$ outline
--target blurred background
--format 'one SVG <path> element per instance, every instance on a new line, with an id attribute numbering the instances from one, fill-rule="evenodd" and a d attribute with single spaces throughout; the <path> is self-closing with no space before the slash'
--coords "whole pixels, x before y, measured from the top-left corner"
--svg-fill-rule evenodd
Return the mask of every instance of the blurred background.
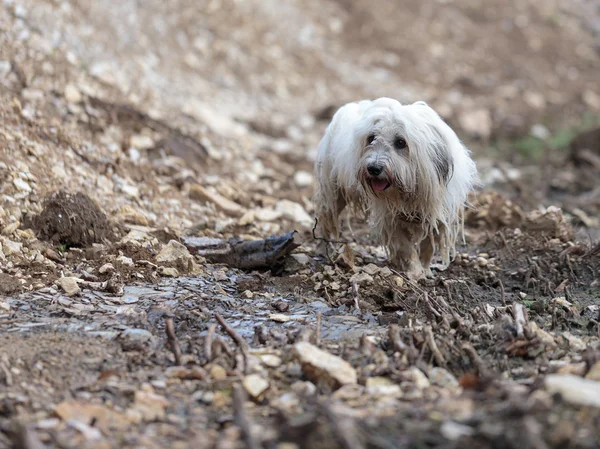
<path id="1" fill-rule="evenodd" d="M 268 206 L 273 197 L 293 200 L 310 213 L 312 161 L 321 135 L 335 109 L 347 101 L 388 95 L 406 103 L 424 99 L 442 114 L 474 152 L 487 185 L 532 208 L 566 201 L 593 225 L 599 195 L 593 184 L 599 167 L 597 148 L 582 159 L 572 147 L 573 139 L 598 126 L 600 113 L 600 1 L 508 0 L 365 1 L 337 0 L 84 1 L 4 0 L 0 9 L 2 36 L 0 74 L 4 121 L 15 126 L 24 117 L 53 138 L 27 136 L 30 141 L 41 141 L 34 151 L 27 144 L 6 146 L 5 157 L 25 162 L 33 195 L 28 197 L 36 210 L 37 195 L 59 188 L 96 188 L 103 207 L 115 213 L 130 203 L 152 223 L 182 229 L 192 226 L 206 213 L 203 193 L 193 193 L 194 182 L 207 187 L 247 209 Z M 277 226 L 264 225 L 263 230 L 276 230 Z M 576 172 L 582 166 L 596 171 Z"/>

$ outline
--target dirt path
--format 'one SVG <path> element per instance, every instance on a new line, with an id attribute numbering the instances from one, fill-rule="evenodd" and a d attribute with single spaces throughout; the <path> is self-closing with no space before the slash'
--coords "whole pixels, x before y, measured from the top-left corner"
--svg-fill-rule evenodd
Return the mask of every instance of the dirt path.
<path id="1" fill-rule="evenodd" d="M 0 448 L 301 448 L 594 448 L 600 440 L 600 250 L 599 123 L 600 111 L 599 5 L 593 1 L 487 1 L 485 8 L 469 0 L 429 2 L 297 1 L 189 1 L 51 2 L 33 0 L 0 5 L 0 444 Z M 316 146 L 334 109 L 345 101 L 384 95 L 406 101 L 425 100 L 438 109 L 474 151 L 485 186 L 467 217 L 467 241 L 449 268 L 418 284 L 389 269 L 366 224 L 354 219 L 343 235 L 352 242 L 337 262 L 314 259 L 311 170 Z M 182 243 L 189 237 L 254 240 L 295 230 L 304 243 L 272 270 L 241 270 L 191 255 Z"/>

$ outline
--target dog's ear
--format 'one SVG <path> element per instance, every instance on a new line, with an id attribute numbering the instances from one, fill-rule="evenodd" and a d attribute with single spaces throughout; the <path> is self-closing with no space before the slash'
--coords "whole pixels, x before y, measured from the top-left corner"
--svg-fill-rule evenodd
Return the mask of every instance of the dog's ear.
<path id="1" fill-rule="evenodd" d="M 454 163 L 452 155 L 452 147 L 456 145 L 462 145 L 454 132 L 432 108 L 425 101 L 418 101 L 413 104 L 418 115 L 422 121 L 427 127 L 427 139 L 431 148 L 430 155 L 433 166 L 440 182 L 447 184 L 452 177 L 454 170 Z"/>

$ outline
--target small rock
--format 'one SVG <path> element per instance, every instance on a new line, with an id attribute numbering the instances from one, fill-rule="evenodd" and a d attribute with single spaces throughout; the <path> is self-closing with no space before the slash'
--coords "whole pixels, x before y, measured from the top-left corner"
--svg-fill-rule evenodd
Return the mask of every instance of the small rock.
<path id="1" fill-rule="evenodd" d="M 309 172 L 305 171 L 299 171 L 294 174 L 294 184 L 298 187 L 300 188 L 304 188 L 309 186 L 313 184 L 313 174 Z"/>
<path id="2" fill-rule="evenodd" d="M 136 345 L 141 344 L 152 343 L 155 338 L 153 334 L 149 331 L 145 329 L 137 328 L 129 328 L 122 332 L 121 337 L 126 343 Z"/>
<path id="3" fill-rule="evenodd" d="M 107 263 L 103 265 L 98 269 L 98 272 L 101 274 L 111 273 L 115 271 L 115 270 L 114 266 L 110 263 Z"/>
<path id="4" fill-rule="evenodd" d="M 15 221 L 5 226 L 2 230 L 2 234 L 8 236 L 12 234 L 18 229 L 20 225 L 20 221 Z"/>
<path id="5" fill-rule="evenodd" d="M 265 222 L 269 222 L 274 221 L 282 217 L 282 213 L 273 209 L 267 208 L 263 208 L 255 210 L 255 216 L 256 220 Z"/>
<path id="6" fill-rule="evenodd" d="M 545 377 L 545 387 L 551 393 L 559 393 L 564 400 L 575 405 L 586 406 L 591 406 L 600 408 L 600 382 L 587 379 L 572 375 L 563 375 L 553 374 Z"/>
<path id="7" fill-rule="evenodd" d="M 276 322 L 283 323 L 290 321 L 291 319 L 290 317 L 282 314 L 270 314 L 269 319 Z"/>
<path id="8" fill-rule="evenodd" d="M 64 95 L 65 99 L 68 103 L 75 104 L 80 103 L 82 100 L 82 96 L 80 92 L 76 86 L 72 84 L 68 84 L 65 86 Z"/>
<path id="9" fill-rule="evenodd" d="M 13 255 L 22 254 L 22 250 L 23 246 L 21 242 L 15 242 L 8 239 L 4 238 L 0 239 L 2 251 L 3 251 L 4 255 L 9 256 Z"/>
<path id="10" fill-rule="evenodd" d="M 249 290 L 245 290 L 242 294 L 243 297 L 247 299 L 252 299 L 254 297 L 254 293 L 253 292 Z"/>
<path id="11" fill-rule="evenodd" d="M 81 291 L 80 287 L 79 287 L 77 278 L 71 277 L 62 277 L 57 280 L 57 284 L 62 288 L 66 296 L 70 297 L 79 294 Z"/>
<path id="12" fill-rule="evenodd" d="M 455 376 L 451 374 L 448 370 L 443 368 L 435 367 L 430 369 L 428 373 L 429 381 L 434 385 L 446 388 L 455 388 L 459 386 L 459 383 Z"/>
<path id="13" fill-rule="evenodd" d="M 453 421 L 446 421 L 441 425 L 440 429 L 440 433 L 447 439 L 451 441 L 455 441 L 475 434 L 475 429 L 467 425 L 457 423 Z"/>
<path id="14" fill-rule="evenodd" d="M 488 265 L 488 260 L 482 257 L 477 257 L 476 260 L 477 264 L 481 267 L 484 267 Z"/>
<path id="15" fill-rule="evenodd" d="M 403 287 L 405 282 L 403 278 L 400 276 L 396 276 L 393 278 L 394 284 L 397 286 L 395 287 L 401 288 Z"/>
<path id="16" fill-rule="evenodd" d="M 303 254 L 302 253 L 298 254 L 292 254 L 291 257 L 297 262 L 302 265 L 306 265 L 310 262 L 310 258 L 307 254 Z"/>
<path id="17" fill-rule="evenodd" d="M 422 390 L 430 386 L 430 381 L 423 372 L 419 369 L 415 367 L 412 367 L 402 372 L 403 377 L 407 380 L 413 382 L 418 389 Z"/>
<path id="18" fill-rule="evenodd" d="M 133 262 L 132 258 L 127 257 L 122 255 L 116 258 L 116 262 L 123 266 L 132 267 L 134 266 L 134 262 Z"/>
<path id="19" fill-rule="evenodd" d="M 193 262 L 193 258 L 186 247 L 182 244 L 174 240 L 170 240 L 168 244 L 164 246 L 160 252 L 156 257 L 156 263 L 163 265 L 172 265 L 184 271 L 188 271 L 192 268 Z"/>
<path id="20" fill-rule="evenodd" d="M 29 193 L 33 191 L 31 187 L 27 182 L 22 179 L 17 177 L 13 181 L 13 183 L 17 189 L 23 192 Z"/>
<path id="21" fill-rule="evenodd" d="M 299 224 L 308 228 L 312 228 L 314 224 L 314 220 L 306 211 L 303 206 L 297 203 L 293 202 L 289 200 L 284 199 L 278 201 L 275 206 L 275 211 L 279 212 L 285 218 L 295 223 Z"/>
<path id="22" fill-rule="evenodd" d="M 542 343 L 550 348 L 556 347 L 556 343 L 554 338 L 551 334 L 544 330 L 538 327 L 538 325 L 533 321 L 530 322 L 530 327 L 532 331 L 539 339 Z"/>
<path id="23" fill-rule="evenodd" d="M 242 382 L 242 384 L 247 393 L 254 399 L 259 398 L 269 387 L 269 382 L 261 376 L 257 374 L 250 374 L 252 375 L 245 376 Z"/>
<path id="24" fill-rule="evenodd" d="M 117 218 L 123 222 L 138 225 L 144 226 L 148 226 L 148 221 L 146 217 L 141 213 L 129 205 L 123 205 L 117 213 Z"/>
<path id="25" fill-rule="evenodd" d="M 133 135 L 130 139 L 130 146 L 139 150 L 147 150 L 154 147 L 155 143 L 151 137 L 144 135 Z"/>
<path id="26" fill-rule="evenodd" d="M 362 266 L 362 271 L 366 272 L 367 273 L 372 276 L 373 276 L 379 272 L 380 270 L 380 268 L 376 265 L 372 263 L 371 263 L 367 265 L 363 267 Z"/>
<path id="27" fill-rule="evenodd" d="M 367 284 L 372 284 L 374 280 L 372 276 L 365 272 L 360 272 L 355 274 L 350 278 L 350 282 L 352 283 L 356 282 L 358 285 Z"/>
<path id="28" fill-rule="evenodd" d="M 341 358 L 324 351 L 309 343 L 305 342 L 300 342 L 295 344 L 293 348 L 294 354 L 301 364 L 302 369 L 306 376 L 317 382 L 325 382 L 334 388 L 338 388 L 343 385 L 352 384 L 357 384 L 357 374 L 354 368 L 347 362 Z"/>
<path id="29" fill-rule="evenodd" d="M 159 268 L 159 272 L 162 276 L 169 277 L 177 277 L 179 276 L 179 272 L 176 268 L 172 267 L 161 267 Z"/>
<path id="30" fill-rule="evenodd" d="M 213 203 L 217 209 L 231 216 L 238 217 L 244 213 L 244 209 L 238 204 L 226 198 L 218 193 L 206 189 L 197 183 L 191 186 L 189 194 L 190 198 L 197 201 Z"/>
<path id="31" fill-rule="evenodd" d="M 227 373 L 225 369 L 221 366 L 217 364 L 213 364 L 215 365 L 211 365 L 208 371 L 210 375 L 213 379 L 218 381 L 227 379 Z"/>
<path id="32" fill-rule="evenodd" d="M 150 384 L 144 384 L 141 389 L 135 392 L 134 401 L 133 405 L 127 412 L 127 416 L 131 418 L 135 422 L 147 422 L 165 419 L 165 412 L 166 408 L 169 404 L 167 399 L 163 396 L 156 394 Z"/>
<path id="33" fill-rule="evenodd" d="M 224 270 L 218 270 L 213 273 L 213 275 L 215 280 L 220 282 L 225 281 L 227 281 L 229 278 Z"/>
<path id="34" fill-rule="evenodd" d="M 260 361 L 266 366 L 273 368 L 277 368 L 277 367 L 281 366 L 282 362 L 281 358 L 273 354 L 260 354 L 259 357 Z"/>
<path id="35" fill-rule="evenodd" d="M 580 338 L 575 336 L 568 332 L 563 332 L 562 337 L 566 339 L 569 345 L 569 347 L 575 351 L 580 352 L 585 350 L 587 346 L 584 341 Z"/>

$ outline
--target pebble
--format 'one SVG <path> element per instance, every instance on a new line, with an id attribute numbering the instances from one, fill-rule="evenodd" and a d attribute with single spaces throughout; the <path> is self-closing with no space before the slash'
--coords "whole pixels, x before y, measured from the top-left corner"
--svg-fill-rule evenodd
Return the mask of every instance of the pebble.
<path id="1" fill-rule="evenodd" d="M 99 268 L 98 272 L 101 274 L 111 273 L 114 272 L 115 268 L 111 263 L 106 263 Z"/>
<path id="2" fill-rule="evenodd" d="M 221 366 L 217 364 L 213 364 L 215 365 L 211 365 L 208 371 L 211 377 L 215 380 L 225 380 L 227 377 L 227 373 L 225 369 Z"/>
<path id="3" fill-rule="evenodd" d="M 431 385 L 429 380 L 423 372 L 419 369 L 415 367 L 412 367 L 402 372 L 403 377 L 407 380 L 413 382 L 419 390 L 423 390 Z"/>
<path id="4" fill-rule="evenodd" d="M 284 199 L 278 201 L 275 205 L 275 211 L 280 212 L 282 217 L 307 228 L 312 228 L 314 224 L 314 218 L 309 215 L 303 207 L 303 206 L 298 203 L 293 202 L 289 200 Z"/>
<path id="5" fill-rule="evenodd" d="M 277 367 L 281 366 L 282 362 L 281 358 L 273 354 L 261 354 L 263 355 L 259 355 L 259 358 L 262 363 L 266 366 L 273 368 L 277 368 Z"/>
<path id="6" fill-rule="evenodd" d="M 270 314 L 269 317 L 270 320 L 275 322 L 284 323 L 290 321 L 291 319 L 289 316 L 281 314 Z"/>
<path id="7" fill-rule="evenodd" d="M 81 290 L 77 281 L 77 278 L 71 277 L 62 277 L 57 280 L 57 283 L 62 289 L 65 293 L 66 296 L 70 297 L 79 294 Z"/>
<path id="8" fill-rule="evenodd" d="M 5 256 L 9 256 L 23 253 L 22 252 L 23 247 L 22 243 L 13 241 L 5 238 L 0 239 L 1 246 L 0 246 Z"/>
<path id="9" fill-rule="evenodd" d="M 435 367 L 430 369 L 428 373 L 429 381 L 434 385 L 446 388 L 454 388 L 459 386 L 459 383 L 455 376 L 445 369 L 443 368 Z"/>
<path id="10" fill-rule="evenodd" d="M 334 388 L 338 388 L 343 385 L 353 384 L 357 384 L 357 374 L 355 369 L 347 362 L 341 358 L 322 350 L 307 342 L 299 342 L 294 345 L 293 349 L 295 357 L 300 361 L 304 374 L 309 378 L 316 382 L 325 382 Z"/>
<path id="11" fill-rule="evenodd" d="M 155 337 L 151 332 L 145 329 L 137 328 L 127 328 L 120 336 L 129 343 L 140 343 L 145 344 L 153 341 Z"/>
<path id="12" fill-rule="evenodd" d="M 156 263 L 162 265 L 174 265 L 178 268 L 186 271 L 190 269 L 193 262 L 193 258 L 186 247 L 182 244 L 174 240 L 170 240 L 168 244 L 164 246 L 156 257 Z"/>
<path id="13" fill-rule="evenodd" d="M 546 389 L 552 394 L 557 393 L 561 394 L 562 398 L 566 401 L 574 405 L 600 407 L 600 382 L 571 375 L 562 375 L 554 374 L 546 376 L 544 381 Z"/>
<path id="14" fill-rule="evenodd" d="M 307 171 L 299 171 L 294 174 L 294 183 L 297 187 L 302 188 L 308 187 L 309 186 L 313 184 L 313 174 Z"/>
<path id="15" fill-rule="evenodd" d="M 13 181 L 14 186 L 20 191 L 28 193 L 32 192 L 32 188 L 31 187 L 27 182 L 22 179 L 17 177 Z"/>
<path id="16" fill-rule="evenodd" d="M 68 103 L 75 104 L 80 103 L 82 100 L 82 96 L 80 92 L 76 86 L 72 84 L 67 84 L 65 87 L 64 94 L 65 98 Z"/>
<path id="17" fill-rule="evenodd" d="M 374 280 L 372 276 L 365 272 L 355 273 L 350 279 L 351 284 L 355 282 L 359 285 L 366 284 L 371 284 L 375 281 Z"/>
<path id="18" fill-rule="evenodd" d="M 134 265 L 133 259 L 122 255 L 116 258 L 116 261 L 123 266 L 133 267 Z"/>
<path id="19" fill-rule="evenodd" d="M 238 204 L 226 198 L 218 193 L 209 190 L 198 184 L 193 184 L 190 189 L 189 196 L 193 200 L 210 203 L 214 204 L 217 209 L 231 216 L 238 217 L 242 216 L 245 210 Z"/>
<path id="20" fill-rule="evenodd" d="M 144 135 L 133 135 L 130 139 L 130 146 L 139 150 L 147 150 L 153 148 L 155 144 L 152 138 L 148 136 Z"/>
<path id="21" fill-rule="evenodd" d="M 261 376 L 257 374 L 252 374 L 244 377 L 242 384 L 247 393 L 254 399 L 259 398 L 270 386 L 268 381 Z"/>
<path id="22" fill-rule="evenodd" d="M 488 260 L 482 257 L 477 257 L 476 261 L 479 266 L 484 267 L 488 265 Z"/>
<path id="23" fill-rule="evenodd" d="M 179 272 L 176 268 L 172 267 L 161 267 L 160 266 L 159 271 L 162 276 L 169 277 L 177 277 L 179 276 Z"/>

